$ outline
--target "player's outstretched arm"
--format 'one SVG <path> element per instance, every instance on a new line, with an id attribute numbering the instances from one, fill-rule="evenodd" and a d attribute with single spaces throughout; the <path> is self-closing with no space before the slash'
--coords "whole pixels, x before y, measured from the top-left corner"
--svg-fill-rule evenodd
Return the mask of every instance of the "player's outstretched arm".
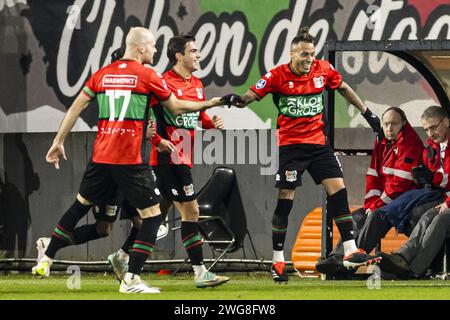
<path id="1" fill-rule="evenodd" d="M 258 95 L 257 97 L 256 93 L 251 90 L 248 90 L 244 95 L 240 96 L 234 94 L 230 94 L 223 97 L 222 96 L 222 100 L 224 100 L 224 105 L 233 105 L 239 108 L 242 108 L 246 106 L 256 100 L 258 100 Z"/>
<path id="2" fill-rule="evenodd" d="M 205 110 L 214 107 L 223 105 L 222 99 L 217 97 L 206 101 L 195 101 L 181 100 L 177 99 L 175 95 L 171 94 L 169 98 L 165 101 L 161 101 L 161 104 L 168 109 L 171 113 L 175 115 L 179 115 L 183 113 L 190 112 Z"/>
<path id="3" fill-rule="evenodd" d="M 353 89 L 346 83 L 343 80 L 340 86 L 337 91 L 350 103 L 356 107 L 360 110 L 362 115 L 375 132 L 380 133 L 381 131 L 381 123 L 379 118 L 374 114 L 365 106 L 363 102 Z"/>
<path id="4" fill-rule="evenodd" d="M 86 108 L 89 103 L 91 99 L 84 94 L 80 93 L 66 113 L 61 123 L 60 127 L 51 147 L 50 148 L 46 156 L 46 161 L 50 163 L 54 164 L 55 168 L 59 170 L 59 160 L 62 156 L 66 161 L 67 159 L 64 148 L 64 143 L 65 139 L 75 124 L 78 118 L 82 111 Z"/>

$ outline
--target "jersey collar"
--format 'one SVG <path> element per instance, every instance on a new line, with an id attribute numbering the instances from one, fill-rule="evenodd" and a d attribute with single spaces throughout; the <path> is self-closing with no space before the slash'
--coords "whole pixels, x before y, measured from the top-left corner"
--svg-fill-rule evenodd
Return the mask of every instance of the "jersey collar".
<path id="1" fill-rule="evenodd" d="M 312 73 L 312 66 L 310 72 L 307 74 L 299 74 L 296 72 L 294 70 L 291 65 L 291 62 L 290 62 L 287 64 L 289 69 L 295 76 L 300 77 L 298 78 L 304 77 L 308 78 Z"/>

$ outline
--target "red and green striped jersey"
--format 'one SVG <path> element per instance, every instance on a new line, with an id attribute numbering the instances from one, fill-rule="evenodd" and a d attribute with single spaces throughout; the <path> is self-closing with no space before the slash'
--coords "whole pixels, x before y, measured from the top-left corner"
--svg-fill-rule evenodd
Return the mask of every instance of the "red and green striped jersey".
<path id="1" fill-rule="evenodd" d="M 133 60 L 118 60 L 94 73 L 86 83 L 83 93 L 92 98 L 97 98 L 99 110 L 98 132 L 94 143 L 92 161 L 96 163 L 132 165 L 147 162 L 149 157 L 144 153 L 146 141 L 145 137 L 147 120 L 149 116 L 149 106 L 150 96 L 154 95 L 158 100 L 167 100 L 171 94 L 161 75 Z"/>
<path id="2" fill-rule="evenodd" d="M 212 122 L 208 115 L 203 111 L 190 112 L 179 115 L 174 115 L 166 108 L 159 104 L 152 108 L 156 116 L 158 139 L 152 139 L 153 145 L 150 161 L 150 165 L 167 164 L 184 164 L 192 167 L 193 150 L 195 130 L 200 121 L 203 128 L 206 129 L 213 128 Z M 205 101 L 204 89 L 201 80 L 192 75 L 188 80 L 177 74 L 174 70 L 170 70 L 162 75 L 169 88 L 180 100 L 199 101 Z M 155 147 L 160 140 L 159 136 L 172 142 L 175 146 L 175 152 L 171 155 L 158 153 Z M 185 133 L 189 134 L 191 143 L 190 154 L 183 152 L 181 140 Z M 178 129 L 184 129 L 180 135 Z M 152 104 L 158 103 L 152 99 Z M 176 161 L 171 161 L 174 156 Z"/>
<path id="3" fill-rule="evenodd" d="M 324 131 L 325 120 L 323 116 L 323 100 L 322 93 L 326 87 L 333 90 L 340 86 L 342 82 L 342 78 L 338 71 L 336 71 L 328 61 L 322 60 L 315 60 L 312 65 L 310 72 L 305 75 L 298 75 L 292 71 L 289 64 L 284 64 L 273 69 L 265 75 L 253 86 L 250 89 L 255 92 L 260 99 L 264 97 L 269 93 L 272 93 L 274 102 L 279 112 L 277 123 L 279 143 L 280 146 L 296 144 L 315 144 L 324 145 L 326 142 L 326 137 Z"/>

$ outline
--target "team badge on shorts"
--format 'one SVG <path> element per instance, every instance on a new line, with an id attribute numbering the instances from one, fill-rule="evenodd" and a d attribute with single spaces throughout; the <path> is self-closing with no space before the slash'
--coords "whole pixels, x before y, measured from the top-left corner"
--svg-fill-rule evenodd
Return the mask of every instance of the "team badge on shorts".
<path id="1" fill-rule="evenodd" d="M 159 196 L 161 194 L 158 188 L 155 188 L 154 191 L 155 194 Z"/>
<path id="2" fill-rule="evenodd" d="M 297 180 L 297 171 L 295 170 L 291 171 L 285 171 L 286 181 L 289 182 L 293 182 Z"/>
<path id="3" fill-rule="evenodd" d="M 315 88 L 322 88 L 324 85 L 323 80 L 323 76 L 319 76 L 321 77 L 314 77 L 314 80 Z"/>
<path id="4" fill-rule="evenodd" d="M 186 196 L 192 196 L 194 193 L 194 188 L 193 184 L 191 184 L 187 186 L 183 186 L 183 190 L 184 190 Z"/>
<path id="5" fill-rule="evenodd" d="M 107 216 L 109 216 L 114 217 L 116 214 L 117 210 L 117 206 L 113 206 L 107 205 L 105 207 L 105 212 Z"/>

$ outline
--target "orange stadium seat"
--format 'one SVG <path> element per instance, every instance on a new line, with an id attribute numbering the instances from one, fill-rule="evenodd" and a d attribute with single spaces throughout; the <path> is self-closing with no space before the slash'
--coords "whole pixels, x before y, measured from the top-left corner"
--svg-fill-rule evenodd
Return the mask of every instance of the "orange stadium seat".
<path id="1" fill-rule="evenodd" d="M 295 270 L 302 276 L 317 276 L 320 274 L 315 270 L 315 265 L 321 254 L 322 222 L 322 207 L 318 207 L 308 213 L 304 219 L 297 236 L 296 241 L 292 249 L 291 258 Z M 388 233 L 381 243 L 382 251 L 387 252 L 395 251 L 397 249 L 408 239 L 404 234 L 397 234 L 395 229 L 393 227 Z M 333 222 L 333 247 L 336 245 L 339 239 L 339 232 L 335 224 Z M 351 206 L 351 211 L 356 210 L 362 206 Z"/>

